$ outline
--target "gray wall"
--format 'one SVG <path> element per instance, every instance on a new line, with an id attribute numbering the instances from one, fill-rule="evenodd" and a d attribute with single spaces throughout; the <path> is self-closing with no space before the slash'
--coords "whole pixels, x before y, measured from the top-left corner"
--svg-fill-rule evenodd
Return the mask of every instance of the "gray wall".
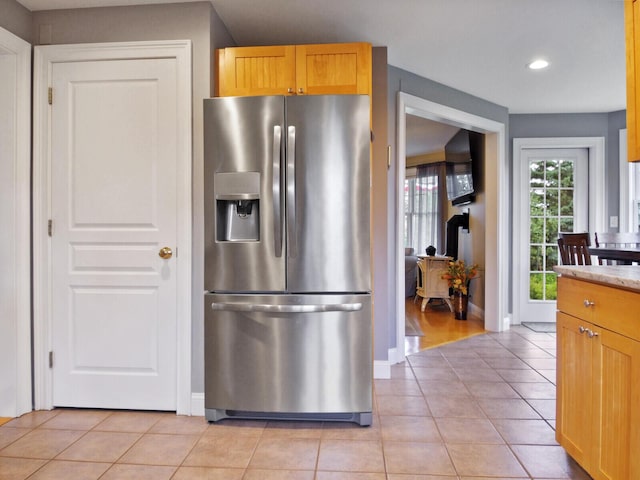
<path id="1" fill-rule="evenodd" d="M 117 7 L 42 11 L 33 13 L 32 35 L 36 45 L 40 43 L 41 26 L 51 25 L 51 44 L 59 44 L 186 39 L 192 40 L 192 98 L 193 202 L 192 325 L 192 392 L 204 392 L 203 304 L 202 295 L 204 286 L 203 167 L 203 99 L 211 96 L 212 86 L 213 49 L 232 45 L 232 39 L 209 2 L 194 2 L 196 3 Z"/>
<path id="2" fill-rule="evenodd" d="M 387 289 L 389 293 L 388 306 L 389 310 L 387 315 L 389 319 L 386 342 L 387 349 L 397 347 L 396 333 L 397 323 L 395 316 L 396 293 L 395 262 L 397 249 L 395 239 L 395 233 L 399 228 L 403 228 L 401 219 L 396 218 L 397 176 L 397 124 L 397 92 L 403 92 L 449 107 L 508 125 L 509 116 L 506 108 L 495 104 L 393 66 L 388 66 L 388 134 L 389 142 L 392 147 L 392 156 L 393 162 L 388 177 L 388 195 L 389 229 L 387 237 L 389 257 L 389 265 L 387 275 Z M 483 195 L 479 195 L 476 202 L 471 207 L 471 216 L 476 211 L 476 217 L 479 221 L 474 225 L 473 237 L 484 238 L 485 233 L 483 229 L 485 215 L 483 202 Z M 472 238 L 461 238 L 462 242 L 467 244 L 467 251 Z M 376 355 L 376 359 L 386 359 L 387 352 L 384 352 L 385 357 Z M 471 258 L 464 258 L 469 261 L 481 261 Z M 481 291 L 480 286 L 474 286 Z M 376 351 L 377 355 L 384 353 Z M 483 176 L 483 185 L 486 180 Z"/>
<path id="3" fill-rule="evenodd" d="M 390 300 L 388 284 L 388 262 L 387 233 L 389 231 L 387 205 L 387 177 L 388 173 L 387 162 L 387 120 L 388 116 L 387 109 L 388 105 L 387 98 L 387 47 L 374 47 L 372 52 L 373 70 L 372 115 L 372 127 L 373 131 L 371 180 L 372 184 L 371 207 L 372 223 L 371 227 L 372 235 L 373 307 L 374 349 L 374 359 L 387 360 L 387 334 L 389 318 L 388 312 Z"/>
<path id="4" fill-rule="evenodd" d="M 619 158 L 620 152 L 619 135 L 620 129 L 626 129 L 626 110 L 608 113 L 608 141 L 606 142 L 607 166 L 608 175 L 606 184 L 608 205 L 608 215 L 613 215 L 620 216 L 620 180 L 619 173 L 620 167 Z M 610 228 L 609 231 L 619 231 L 619 228 Z"/>
<path id="5" fill-rule="evenodd" d="M 31 33 L 31 19 L 32 15 L 30 11 L 14 0 L 0 0 L 0 26 L 26 41 L 32 44 Z"/>
<path id="6" fill-rule="evenodd" d="M 612 215 L 619 216 L 619 130 L 626 127 L 626 110 L 608 113 L 543 114 L 513 114 L 509 116 L 510 133 L 509 144 L 510 158 L 513 158 L 513 138 L 554 137 L 605 137 L 605 184 L 607 199 L 607 218 Z M 609 229 L 613 232 L 618 229 Z"/>

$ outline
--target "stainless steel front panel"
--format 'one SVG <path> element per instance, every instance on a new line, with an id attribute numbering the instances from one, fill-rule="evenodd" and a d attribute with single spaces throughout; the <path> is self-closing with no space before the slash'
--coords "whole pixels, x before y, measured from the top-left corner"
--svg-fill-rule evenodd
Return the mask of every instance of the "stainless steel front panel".
<path id="1" fill-rule="evenodd" d="M 205 290 L 221 292 L 289 292 L 293 293 L 350 292 L 367 292 L 371 290 L 370 258 L 370 160 L 369 97 L 360 95 L 331 95 L 288 97 L 235 97 L 206 99 L 204 103 L 205 141 Z M 253 202 L 252 218 L 238 213 Z"/>
<path id="2" fill-rule="evenodd" d="M 371 290 L 370 257 L 370 156 L 369 97 L 353 95 L 287 97 L 287 124 L 287 190 L 288 246 L 287 287 L 289 292 L 366 292 Z"/>
<path id="3" fill-rule="evenodd" d="M 292 414 L 319 413 L 372 412 L 372 354 L 371 295 L 223 295 L 205 294 L 205 409 Z"/>
<path id="4" fill-rule="evenodd" d="M 284 126 L 284 96 L 269 97 L 215 98 L 204 100 L 205 142 L 204 146 L 205 250 L 205 291 L 285 291 L 285 258 L 283 246 L 284 217 L 283 186 L 284 177 L 280 166 L 284 152 L 281 133 Z M 238 214 L 237 202 L 255 203 L 250 215 Z M 220 208 L 226 202 L 230 202 L 227 211 Z"/>

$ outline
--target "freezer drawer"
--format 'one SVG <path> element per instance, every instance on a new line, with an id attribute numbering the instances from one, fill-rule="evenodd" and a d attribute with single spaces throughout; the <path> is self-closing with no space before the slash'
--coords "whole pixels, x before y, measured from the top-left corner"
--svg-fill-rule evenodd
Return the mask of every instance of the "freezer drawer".
<path id="1" fill-rule="evenodd" d="M 372 336 L 370 295 L 222 295 L 210 294 L 205 296 L 205 411 L 207 419 L 214 421 L 227 417 L 307 419 L 354 421 L 363 425 L 371 424 L 372 398 Z"/>

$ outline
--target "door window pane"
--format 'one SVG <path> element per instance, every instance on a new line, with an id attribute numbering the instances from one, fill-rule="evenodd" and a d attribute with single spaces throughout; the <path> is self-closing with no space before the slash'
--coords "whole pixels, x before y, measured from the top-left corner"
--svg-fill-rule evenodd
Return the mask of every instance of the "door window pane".
<path id="1" fill-rule="evenodd" d="M 531 300 L 556 300 L 557 277 L 552 268 L 558 264 L 558 255 L 557 240 L 559 232 L 566 231 L 573 231 L 574 205 L 574 162 L 570 160 L 548 158 L 529 162 L 529 169 L 530 175 L 529 179 L 530 253 L 530 273 L 529 277 L 530 285 L 529 291 Z"/>

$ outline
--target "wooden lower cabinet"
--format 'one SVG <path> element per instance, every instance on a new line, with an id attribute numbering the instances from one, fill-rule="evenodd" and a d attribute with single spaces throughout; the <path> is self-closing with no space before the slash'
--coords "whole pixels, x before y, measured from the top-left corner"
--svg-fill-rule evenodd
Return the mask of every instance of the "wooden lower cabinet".
<path id="1" fill-rule="evenodd" d="M 619 480 L 640 479 L 640 337 L 640 320 L 637 315 L 640 310 L 640 293 L 624 291 L 627 315 L 638 323 L 637 337 L 628 337 L 615 331 L 616 322 L 627 320 L 610 314 L 604 289 L 610 288 L 584 281 L 560 277 L 558 290 L 557 339 L 557 404 L 556 439 L 579 464 L 595 479 Z M 570 293 L 576 289 L 584 293 L 580 303 L 585 314 L 576 316 L 563 313 L 562 309 L 575 311 L 579 307 Z M 563 291 L 569 293 L 571 305 L 566 305 L 567 298 L 562 299 Z M 614 305 L 611 309 L 620 310 L 620 305 Z"/>
<path id="2" fill-rule="evenodd" d="M 591 454 L 591 446 L 593 442 L 593 422 L 585 420 L 593 418 L 593 342 L 587 341 L 579 329 L 591 325 L 574 317 L 558 312 L 557 317 L 557 392 L 556 439 L 579 464 L 586 468 Z"/>

